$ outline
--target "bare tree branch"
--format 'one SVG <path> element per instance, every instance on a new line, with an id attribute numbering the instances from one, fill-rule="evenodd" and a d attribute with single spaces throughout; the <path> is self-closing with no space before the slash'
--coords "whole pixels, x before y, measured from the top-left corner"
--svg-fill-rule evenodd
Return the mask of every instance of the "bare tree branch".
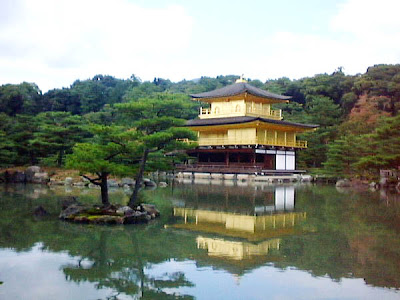
<path id="1" fill-rule="evenodd" d="M 100 185 L 100 182 L 98 180 L 102 179 L 100 177 L 100 174 L 98 178 L 93 179 L 85 175 L 81 175 L 82 177 L 88 180 L 93 184 L 98 185 Z M 98 174 L 97 172 L 96 174 Z"/>

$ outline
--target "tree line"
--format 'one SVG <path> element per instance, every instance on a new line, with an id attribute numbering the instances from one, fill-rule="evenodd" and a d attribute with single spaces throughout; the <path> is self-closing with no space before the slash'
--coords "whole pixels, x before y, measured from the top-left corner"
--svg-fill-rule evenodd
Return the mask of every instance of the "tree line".
<path id="1" fill-rule="evenodd" d="M 234 83 L 239 76 L 233 75 L 201 78 L 194 80 L 185 80 L 175 83 L 167 79 L 156 78 L 152 81 L 143 81 L 134 75 L 127 79 L 118 79 L 111 76 L 97 75 L 87 80 L 77 80 L 68 88 L 54 89 L 42 94 L 37 85 L 31 83 L 7 84 L 0 87 L 0 167 L 18 165 L 35 164 L 64 166 L 66 154 L 71 154 L 75 144 L 93 143 L 94 139 L 100 141 L 102 132 L 99 128 L 104 128 L 116 126 L 141 128 L 141 132 L 146 132 L 137 122 L 147 123 L 148 128 L 159 129 L 158 125 L 150 124 L 152 107 L 167 104 L 155 116 L 182 119 L 188 119 L 197 117 L 199 104 L 190 100 L 189 94 L 208 91 Z M 343 69 L 339 68 L 331 74 L 321 74 L 296 80 L 281 78 L 262 82 L 256 79 L 248 79 L 249 83 L 257 87 L 292 97 L 291 103 L 275 105 L 275 109 L 282 109 L 285 120 L 306 123 L 320 124 L 320 128 L 315 132 L 304 134 L 303 138 L 309 141 L 309 149 L 300 152 L 298 162 L 299 168 L 319 168 L 330 174 L 337 175 L 358 175 L 375 176 L 379 169 L 399 165 L 398 149 L 400 140 L 397 128 L 400 122 L 397 116 L 400 108 L 400 65 L 378 65 L 368 68 L 366 73 L 352 76 L 344 74 Z M 157 167 L 171 168 L 171 163 L 161 163 Z M 134 107 L 134 111 L 128 112 L 127 107 Z M 172 112 L 165 115 L 166 110 Z"/>

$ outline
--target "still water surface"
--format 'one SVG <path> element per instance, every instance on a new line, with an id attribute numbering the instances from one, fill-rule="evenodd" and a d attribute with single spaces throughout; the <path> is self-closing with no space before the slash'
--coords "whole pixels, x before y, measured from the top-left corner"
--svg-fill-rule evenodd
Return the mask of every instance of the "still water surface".
<path id="1" fill-rule="evenodd" d="M 163 217 L 148 225 L 114 226 L 93 226 L 72 224 L 59 221 L 60 199 L 66 195 L 79 195 L 82 202 L 97 202 L 99 190 L 54 188 L 30 185 L 0 185 L 0 283 L 0 299 L 221 299 L 400 299 L 400 200 L 397 196 L 381 192 L 338 190 L 331 186 L 216 185 L 204 181 L 201 185 L 177 183 L 166 188 L 146 192 L 147 201 L 158 203 Z M 39 205 L 44 206 L 51 214 L 47 217 L 33 217 L 31 211 Z M 128 197 L 123 190 L 114 190 L 110 196 L 113 201 L 123 203 Z"/>

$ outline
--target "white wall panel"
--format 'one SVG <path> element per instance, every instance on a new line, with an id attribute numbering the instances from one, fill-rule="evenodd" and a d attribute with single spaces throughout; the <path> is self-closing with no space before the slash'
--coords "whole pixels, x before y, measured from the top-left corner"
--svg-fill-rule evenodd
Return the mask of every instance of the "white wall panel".
<path id="1" fill-rule="evenodd" d="M 295 170 L 295 156 L 291 155 L 286 155 L 286 170 Z"/>
<path id="2" fill-rule="evenodd" d="M 286 155 L 277 154 L 276 157 L 276 170 L 285 170 L 286 161 L 285 156 Z"/>
<path id="3" fill-rule="evenodd" d="M 295 193 L 294 186 L 288 186 L 286 187 L 285 188 L 285 210 L 290 210 L 288 211 L 294 210 L 295 202 Z"/>
<path id="4" fill-rule="evenodd" d="M 285 208 L 285 187 L 281 186 L 277 186 L 275 190 L 275 209 L 278 211 L 283 211 Z"/>

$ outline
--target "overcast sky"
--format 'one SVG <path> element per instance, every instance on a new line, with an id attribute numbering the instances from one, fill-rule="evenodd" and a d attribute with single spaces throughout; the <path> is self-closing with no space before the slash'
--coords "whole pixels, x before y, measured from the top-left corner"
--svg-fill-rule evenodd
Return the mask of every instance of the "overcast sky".
<path id="1" fill-rule="evenodd" d="M 38 84 L 42 91 L 70 86 L 74 80 L 91 78 L 97 74 L 105 74 L 128 79 L 133 73 L 144 81 L 159 77 L 176 81 L 207 76 L 244 74 L 246 78 L 265 80 L 284 76 L 294 79 L 322 73 L 331 73 L 341 66 L 346 74 L 364 73 L 369 65 L 385 63 L 391 64 L 400 63 L 400 0 L 394 0 L 249 0 L 243 1 L 225 0 L 60 0 L 0 0 L 0 84 L 28 81 Z"/>

